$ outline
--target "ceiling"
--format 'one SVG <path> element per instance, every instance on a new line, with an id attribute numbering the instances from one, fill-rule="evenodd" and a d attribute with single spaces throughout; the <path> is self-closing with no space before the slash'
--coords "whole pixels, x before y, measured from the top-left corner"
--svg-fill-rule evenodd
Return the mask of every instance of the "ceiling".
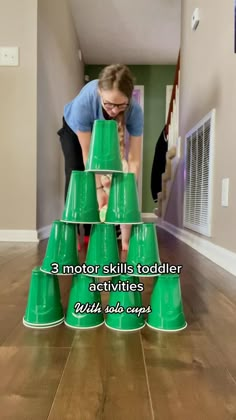
<path id="1" fill-rule="evenodd" d="M 73 17 L 81 48 L 84 61 L 87 64 L 108 64 L 115 63 L 147 65 L 154 64 L 175 64 L 177 60 L 180 44 L 181 6 L 181 0 L 69 0 Z"/>

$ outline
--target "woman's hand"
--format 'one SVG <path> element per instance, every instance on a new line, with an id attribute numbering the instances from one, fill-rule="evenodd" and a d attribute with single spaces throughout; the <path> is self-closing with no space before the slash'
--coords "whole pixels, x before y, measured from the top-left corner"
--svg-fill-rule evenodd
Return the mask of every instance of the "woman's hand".
<path id="1" fill-rule="evenodd" d="M 109 188 L 111 185 L 111 177 L 108 175 L 103 175 L 101 178 L 101 182 L 103 187 L 105 188 Z"/>
<path id="2" fill-rule="evenodd" d="M 107 206 L 108 200 L 108 196 L 102 188 L 98 188 L 100 189 L 97 189 L 97 197 L 99 208 L 99 212 L 106 204 Z"/>

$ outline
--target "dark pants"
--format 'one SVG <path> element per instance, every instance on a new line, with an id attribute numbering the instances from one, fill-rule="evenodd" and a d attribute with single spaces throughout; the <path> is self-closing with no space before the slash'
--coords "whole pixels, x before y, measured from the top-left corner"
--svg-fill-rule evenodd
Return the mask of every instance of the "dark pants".
<path id="1" fill-rule="evenodd" d="M 73 170 L 84 171 L 84 166 L 81 146 L 78 140 L 77 136 L 70 128 L 63 117 L 63 125 L 61 129 L 56 133 L 59 135 L 63 154 L 64 155 L 65 169 L 65 188 L 64 199 L 66 200 L 67 193 L 70 180 L 71 173 Z M 86 236 L 90 234 L 91 225 L 87 224 L 84 224 L 84 233 Z M 78 226 L 78 233 L 79 231 L 79 224 Z"/>

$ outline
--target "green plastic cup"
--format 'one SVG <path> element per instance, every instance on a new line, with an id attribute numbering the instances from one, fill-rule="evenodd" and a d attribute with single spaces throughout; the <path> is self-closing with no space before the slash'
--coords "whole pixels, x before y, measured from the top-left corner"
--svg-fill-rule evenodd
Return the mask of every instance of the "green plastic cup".
<path id="1" fill-rule="evenodd" d="M 113 174 L 109 196 L 107 212 L 106 211 L 105 223 L 120 224 L 138 224 L 143 223 L 139 207 L 137 187 L 134 173 L 121 173 L 117 174 Z"/>
<path id="2" fill-rule="evenodd" d="M 100 223 L 100 219 L 97 199 L 95 177 L 94 173 L 82 171 L 72 171 L 72 172 L 68 189 L 66 201 L 64 209 L 62 216 L 61 221 L 72 223 L 77 223 L 89 224 Z"/>
<path id="3" fill-rule="evenodd" d="M 77 245 L 77 228 L 75 224 L 71 224 L 67 223 L 57 220 L 55 220 L 52 225 L 50 235 L 47 246 L 46 252 L 41 267 L 41 271 L 46 273 L 53 274 L 61 274 L 59 275 L 68 274 L 63 272 L 63 266 L 68 265 L 72 266 L 77 266 L 79 263 L 79 259 Z"/>
<path id="4" fill-rule="evenodd" d="M 26 311 L 23 319 L 23 323 L 26 327 L 37 328 L 46 328 L 53 327 L 60 324 L 64 321 L 64 314 L 61 300 L 59 284 L 57 276 L 48 274 L 41 272 L 40 267 L 35 267 L 32 271 Z"/>
<path id="5" fill-rule="evenodd" d="M 72 279 L 72 283 L 70 291 L 68 306 L 65 320 L 65 324 L 70 327 L 80 329 L 85 329 L 97 327 L 103 324 L 104 320 L 101 302 L 100 292 L 96 290 L 97 283 L 95 279 L 84 275 L 74 275 Z"/>
<path id="6" fill-rule="evenodd" d="M 133 266 L 134 271 L 133 275 L 141 277 L 154 277 L 154 274 L 151 273 L 150 267 L 155 266 L 160 263 L 158 243 L 155 225 L 152 223 L 145 223 L 138 225 L 134 225 L 132 226 L 127 257 L 127 264 Z M 139 267 L 136 266 L 139 265 Z"/>
<path id="7" fill-rule="evenodd" d="M 187 327 L 183 308 L 180 283 L 180 278 L 178 274 L 163 274 L 156 278 L 150 300 L 150 304 L 152 311 L 148 316 L 147 325 L 152 328 L 157 330 L 170 331 L 176 331 L 184 329 Z"/>
<path id="8" fill-rule="evenodd" d="M 113 272 L 119 261 L 119 253 L 115 227 L 114 225 L 107 225 L 103 223 L 92 225 L 90 236 L 86 257 L 85 264 L 92 266 L 97 266 L 96 277 L 111 277 L 119 275 L 111 272 L 113 268 Z M 91 275 L 94 276 L 94 273 Z"/>
<path id="9" fill-rule="evenodd" d="M 112 120 L 96 120 L 93 127 L 89 153 L 85 169 L 87 171 L 99 173 L 105 173 L 122 172 L 122 163 L 120 153 L 119 141 L 118 132 L 118 126 L 116 121 Z"/>
<path id="10" fill-rule="evenodd" d="M 105 324 L 107 327 L 115 330 L 124 331 L 132 331 L 141 329 L 145 326 L 145 322 L 143 314 L 141 311 L 142 303 L 142 299 L 141 292 L 137 291 L 111 291 L 110 293 L 108 307 L 104 309 L 105 314 L 108 310 Z M 127 282 L 127 281 L 131 284 L 138 284 L 140 279 L 125 275 L 120 275 L 122 276 L 112 279 L 113 284 L 116 285 L 123 281 L 123 282 Z M 136 313 L 131 311 L 135 311 L 136 309 Z"/>

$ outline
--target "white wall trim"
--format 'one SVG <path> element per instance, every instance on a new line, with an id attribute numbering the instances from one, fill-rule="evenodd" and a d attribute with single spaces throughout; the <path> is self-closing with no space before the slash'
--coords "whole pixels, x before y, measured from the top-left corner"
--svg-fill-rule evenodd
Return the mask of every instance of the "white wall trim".
<path id="1" fill-rule="evenodd" d="M 49 238 L 50 233 L 51 229 L 51 225 L 49 225 L 36 230 L 0 230 L 0 242 L 38 242 L 45 239 Z"/>
<path id="2" fill-rule="evenodd" d="M 38 239 L 39 241 L 42 240 L 49 238 L 51 229 L 51 225 L 50 225 L 43 227 L 39 229 L 38 230 Z"/>
<path id="3" fill-rule="evenodd" d="M 236 276 L 236 253 L 230 251 L 224 248 L 214 244 L 203 238 L 199 237 L 194 234 L 183 229 L 177 227 L 165 221 L 158 219 L 157 225 L 164 229 L 170 233 L 177 238 L 184 242 L 197 251 L 227 271 Z"/>
<path id="4" fill-rule="evenodd" d="M 156 213 L 142 213 L 142 218 L 143 222 L 155 223 L 156 225 L 158 218 L 158 216 L 154 214 Z"/>
<path id="5" fill-rule="evenodd" d="M 141 210 L 142 208 L 142 203 L 143 197 L 142 193 L 143 179 L 143 165 L 140 165 L 140 167 L 138 179 L 138 195 L 140 206 Z M 140 92 L 140 105 L 142 109 L 144 116 L 144 85 L 136 85 L 135 84 L 134 89 L 138 89 Z M 143 161 L 143 145 L 144 131 L 142 135 L 141 146 L 141 157 L 142 157 L 141 161 Z"/>
<path id="6" fill-rule="evenodd" d="M 38 235 L 36 230 L 0 230 L 0 242 L 38 242 Z"/>

